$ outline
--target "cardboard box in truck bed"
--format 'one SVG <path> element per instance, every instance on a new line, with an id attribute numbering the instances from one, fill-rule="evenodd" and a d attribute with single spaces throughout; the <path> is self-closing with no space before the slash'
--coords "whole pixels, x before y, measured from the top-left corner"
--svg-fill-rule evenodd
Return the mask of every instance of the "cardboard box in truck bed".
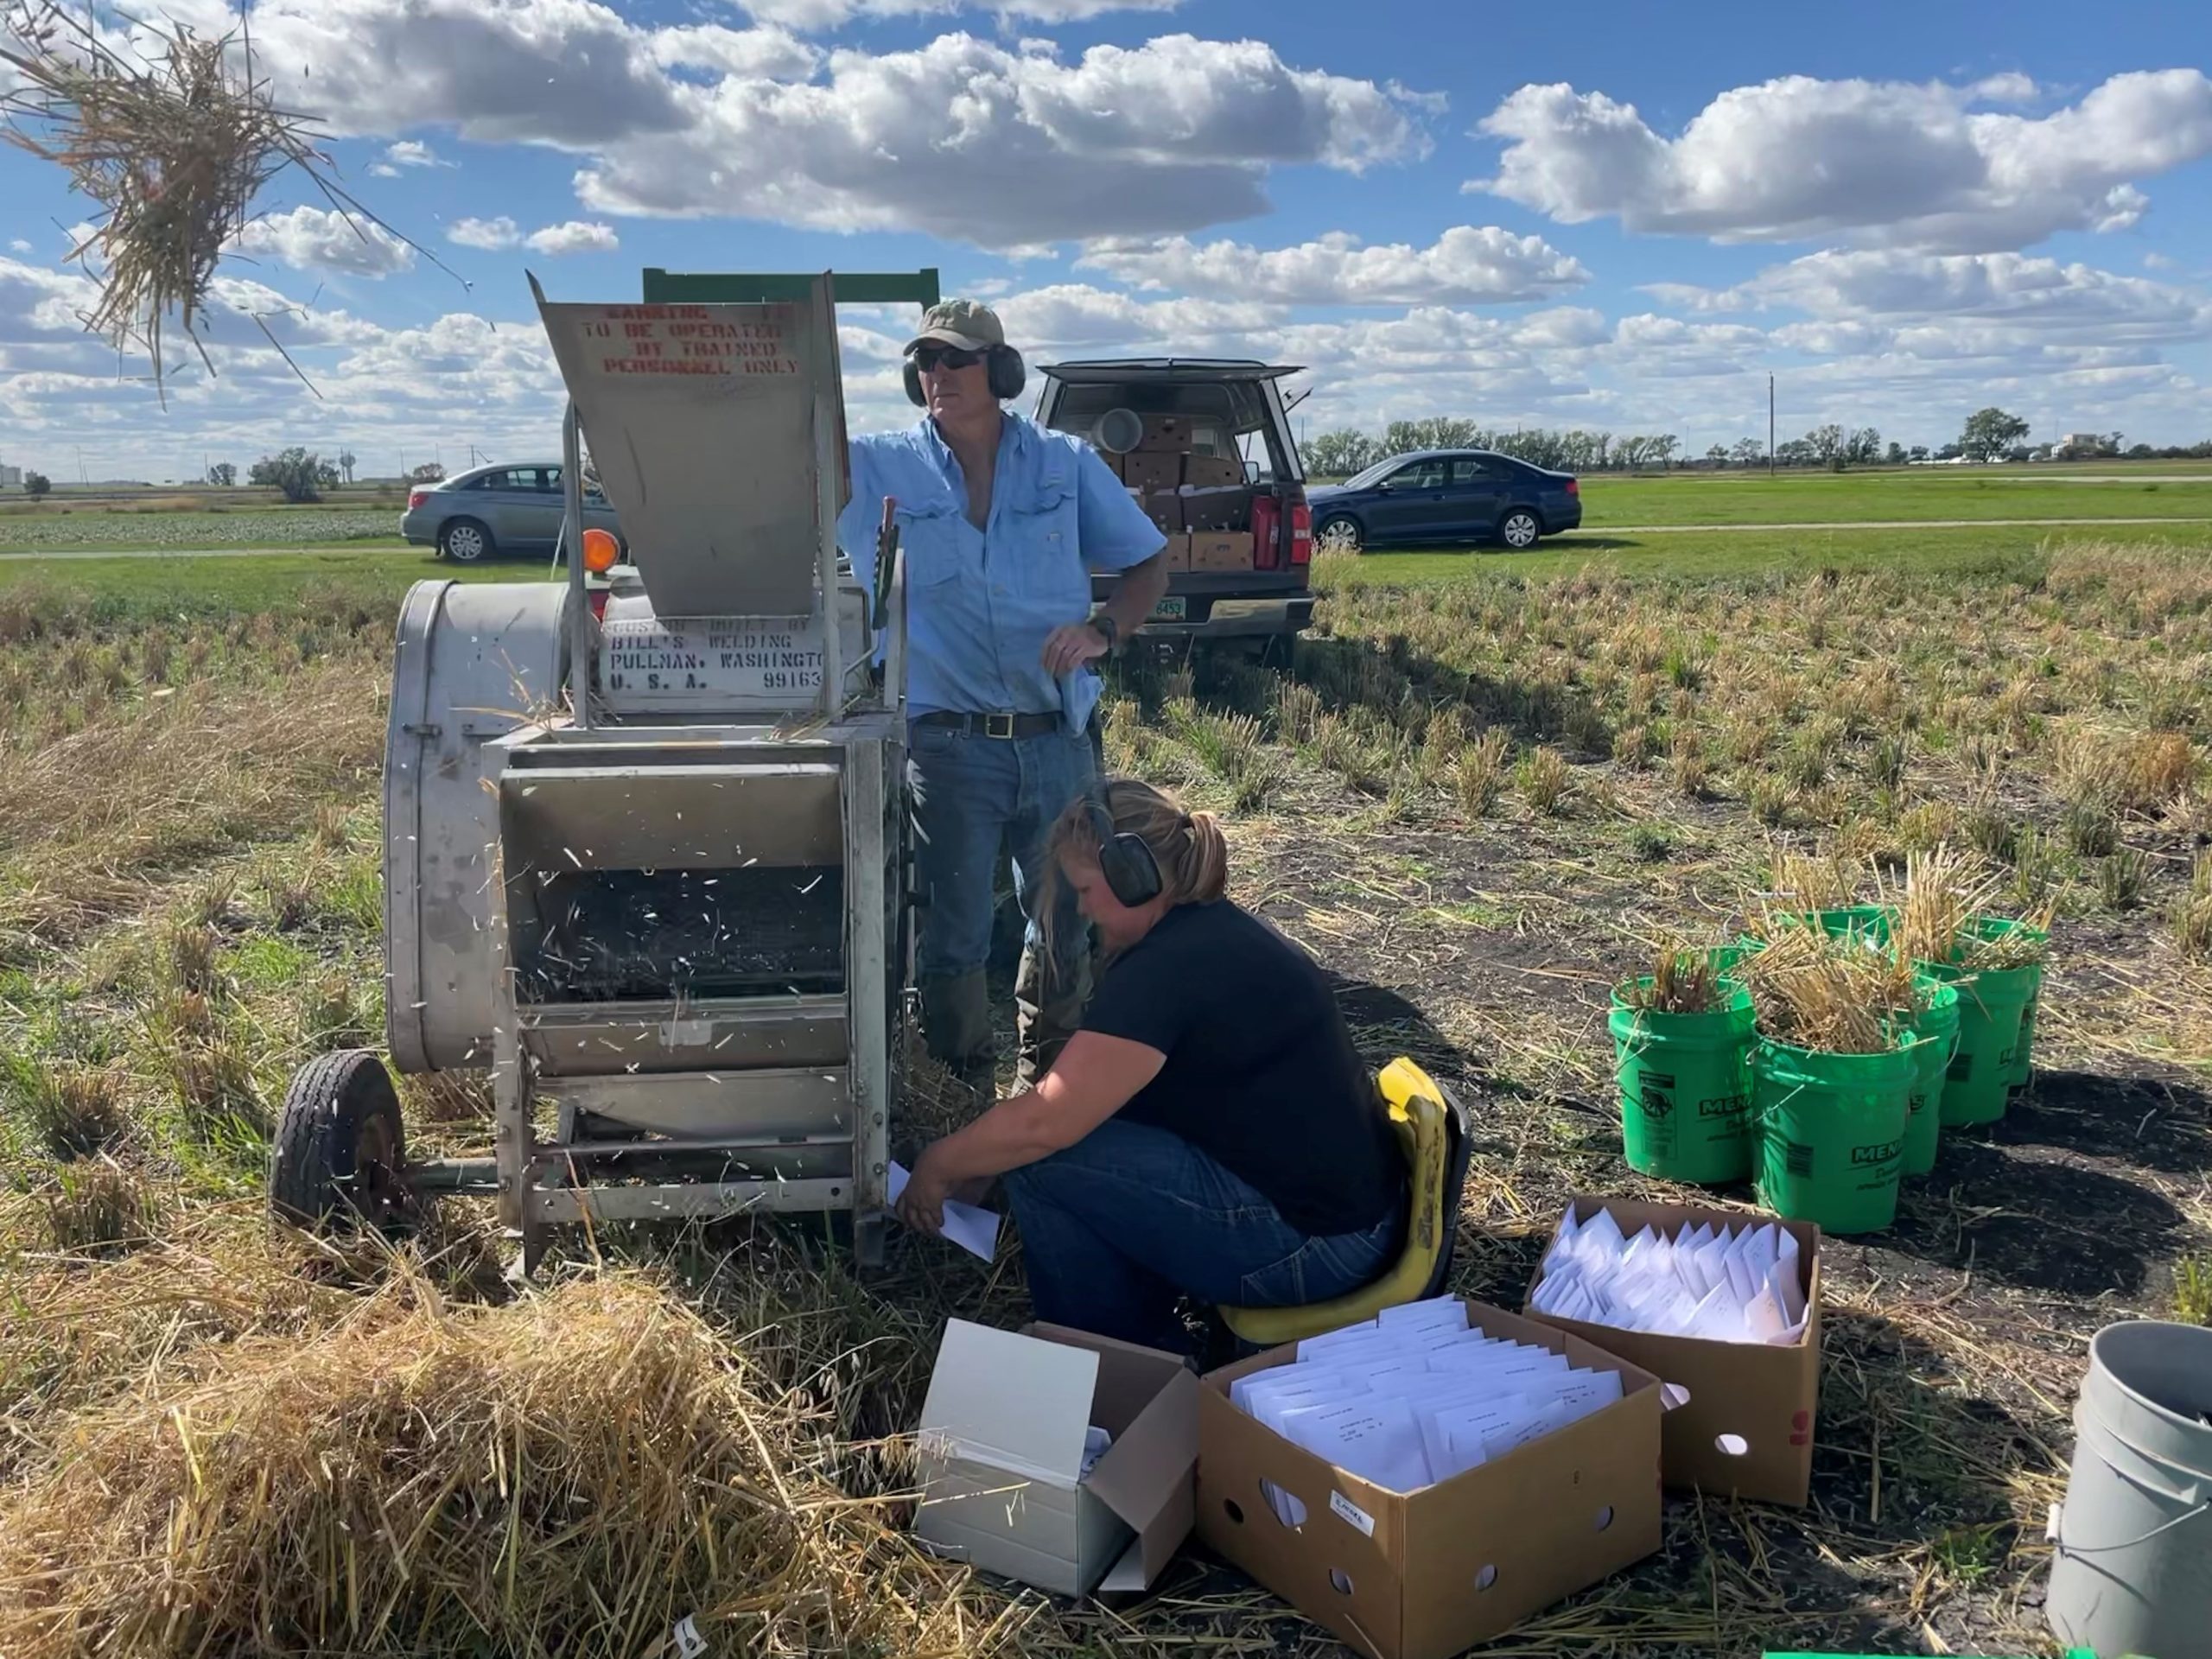
<path id="1" fill-rule="evenodd" d="M 1253 489 L 1241 485 L 1221 487 L 1185 486 L 1179 491 L 1183 526 L 1192 532 L 1236 531 L 1251 531 Z"/>
<path id="2" fill-rule="evenodd" d="M 1184 485 L 1202 488 L 1241 486 L 1248 482 L 1243 461 L 1236 459 L 1193 454 L 1184 456 L 1182 479 Z"/>
<path id="3" fill-rule="evenodd" d="M 1157 1576 L 1192 1529 L 1198 1382 L 1177 1356 L 1041 1323 L 1017 1332 L 949 1320 L 928 1390 L 918 1439 L 924 1497 L 914 1522 L 916 1535 L 941 1553 L 1060 1595 L 1143 1589 Z M 1111 1446 L 1086 1469 L 1086 1438 L 1095 1427 L 1111 1436 Z"/>
<path id="4" fill-rule="evenodd" d="M 1254 569 L 1254 536 L 1249 531 L 1191 532 L 1191 569 L 1194 572 L 1248 572 Z"/>
<path id="5" fill-rule="evenodd" d="M 1189 418 L 1184 416 L 1148 414 L 1142 416 L 1143 435 L 1138 446 L 1138 452 L 1180 455 L 1192 448 L 1192 436 Z"/>
<path id="6" fill-rule="evenodd" d="M 1134 491 L 1148 493 L 1157 491 L 1173 492 L 1180 488 L 1180 457 L 1173 454 L 1153 454 L 1133 452 L 1122 457 L 1122 476 L 1126 486 Z"/>
<path id="7" fill-rule="evenodd" d="M 1469 1300 L 1465 1317 L 1482 1334 L 1542 1346 L 1579 1368 L 1618 1372 L 1623 1396 L 1600 1409 L 1421 1491 L 1403 1494 L 1369 1484 L 1300 1447 L 1232 1404 L 1230 1388 L 1240 1376 L 1295 1361 L 1295 1344 L 1207 1375 L 1199 1396 L 1198 1532 L 1205 1543 L 1370 1659 L 1445 1659 L 1497 1637 L 1531 1614 L 1656 1551 L 1661 1541 L 1659 1379 L 1569 1333 Z M 1306 1519 L 1294 1528 L 1278 1519 L 1267 1484 L 1294 1497 Z"/>
<path id="8" fill-rule="evenodd" d="M 1802 1505 L 1808 1501 L 1821 1364 L 1820 1229 L 1813 1224 L 1730 1211 L 1578 1196 L 1569 1200 L 1580 1223 L 1605 1210 L 1630 1238 L 1648 1226 L 1671 1236 L 1704 1222 L 1717 1228 L 1772 1223 L 1796 1237 L 1807 1313 L 1802 1336 L 1788 1346 L 1713 1340 L 1624 1330 L 1530 1310 L 1528 1317 L 1581 1338 L 1659 1376 L 1675 1402 L 1663 1419 L 1662 1474 L 1667 1484 L 1777 1503 Z M 1541 1265 L 1529 1288 L 1531 1297 L 1544 1277 Z"/>
<path id="9" fill-rule="evenodd" d="M 1173 491 L 1147 491 L 1135 495 L 1141 509 L 1165 534 L 1181 535 L 1186 529 L 1182 496 Z"/>

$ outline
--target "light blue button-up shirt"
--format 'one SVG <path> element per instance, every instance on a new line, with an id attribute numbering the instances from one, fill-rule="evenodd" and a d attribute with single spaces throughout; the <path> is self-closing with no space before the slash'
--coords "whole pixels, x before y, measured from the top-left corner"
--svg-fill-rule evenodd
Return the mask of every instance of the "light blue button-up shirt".
<path id="1" fill-rule="evenodd" d="M 1124 571 L 1162 550 L 1166 539 L 1087 443 L 1005 411 L 987 524 L 980 531 L 967 518 L 967 486 L 960 464 L 927 416 L 904 432 L 855 438 L 850 444 L 851 500 L 838 521 L 839 541 L 863 588 L 872 590 L 883 498 L 893 499 L 907 575 L 908 703 L 911 713 L 1063 713 L 1073 731 L 1084 728 L 1100 696 L 1100 679 L 1087 666 L 1056 679 L 1041 664 L 1045 640 L 1055 628 L 1087 620 L 1090 608 L 1090 574 Z"/>

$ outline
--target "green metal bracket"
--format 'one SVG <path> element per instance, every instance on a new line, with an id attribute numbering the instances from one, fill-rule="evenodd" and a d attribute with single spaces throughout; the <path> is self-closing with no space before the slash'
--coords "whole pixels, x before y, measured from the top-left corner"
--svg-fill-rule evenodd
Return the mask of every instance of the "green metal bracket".
<path id="1" fill-rule="evenodd" d="M 643 271 L 643 301 L 646 303 L 761 303 L 805 300 L 817 274 L 673 272 L 649 266 Z M 925 268 L 913 272 L 832 272 L 832 301 L 841 304 L 892 304 L 909 302 L 925 309 L 941 300 L 938 269 Z"/>

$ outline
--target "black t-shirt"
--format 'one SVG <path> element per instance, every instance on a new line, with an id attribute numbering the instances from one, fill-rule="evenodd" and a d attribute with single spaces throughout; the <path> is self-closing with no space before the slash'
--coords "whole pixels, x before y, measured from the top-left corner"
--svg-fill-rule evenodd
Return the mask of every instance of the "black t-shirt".
<path id="1" fill-rule="evenodd" d="M 1203 1151 L 1268 1197 L 1290 1224 L 1313 1237 L 1366 1230 L 1405 1204 L 1405 1162 L 1325 976 L 1306 954 L 1266 923 L 1225 899 L 1169 909 L 1142 940 L 1110 963 L 1083 1018 L 1083 1029 L 1144 1044 L 1167 1057 L 1160 1074 L 1121 1109 L 1123 1118 L 1170 1130 Z"/>

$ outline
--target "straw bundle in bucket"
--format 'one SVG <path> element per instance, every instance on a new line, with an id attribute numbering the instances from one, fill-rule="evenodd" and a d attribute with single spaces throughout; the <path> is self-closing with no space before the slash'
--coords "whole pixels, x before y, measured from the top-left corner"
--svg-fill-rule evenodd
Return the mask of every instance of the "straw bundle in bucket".
<path id="1" fill-rule="evenodd" d="M 366 1300 L 354 1316 L 308 1338 L 246 1338 L 77 1418 L 57 1454 L 0 1499 L 0 1652 L 21 1659 L 98 1652 L 156 1655 L 384 1651 L 637 1656 L 669 1652 L 674 1623 L 690 1614 L 716 1650 L 770 1656 L 826 1651 L 982 1655 L 1008 1646 L 1010 1637 L 963 1593 L 965 1571 L 922 1555 L 893 1525 L 895 1506 L 840 1492 L 830 1476 L 849 1451 L 804 1395 L 778 1388 L 679 1302 L 643 1275 L 583 1279 L 509 1306 L 452 1306 L 418 1283 Z"/>

